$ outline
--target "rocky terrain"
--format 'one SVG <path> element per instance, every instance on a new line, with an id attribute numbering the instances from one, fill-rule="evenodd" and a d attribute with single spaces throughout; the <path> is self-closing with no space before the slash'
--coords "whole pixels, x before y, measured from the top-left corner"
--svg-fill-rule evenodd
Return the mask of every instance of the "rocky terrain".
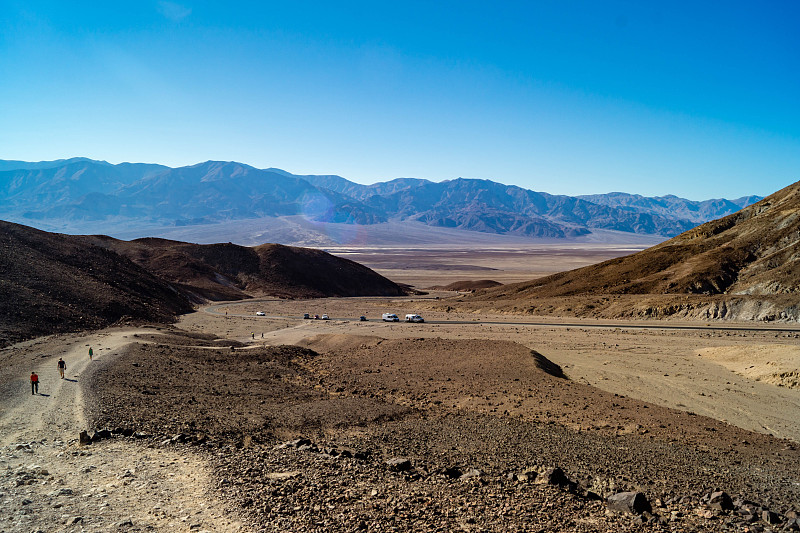
<path id="1" fill-rule="evenodd" d="M 573 314 L 581 316 L 624 317 L 684 317 L 722 319 L 799 320 L 800 315 L 795 296 L 800 289 L 800 258 L 796 252 L 800 235 L 800 183 L 796 183 L 734 214 L 699 226 L 665 242 L 632 255 L 530 281 L 487 290 L 475 295 L 467 305 L 479 308 L 538 314 Z"/>
<path id="2" fill-rule="evenodd" d="M 253 531 L 300 530 L 316 531 L 401 530 L 615 531 L 636 528 L 655 531 L 763 531 L 797 527 L 793 517 L 800 494 L 797 445 L 712 420 L 615 395 L 566 379 L 558 366 L 520 345 L 495 341 L 323 336 L 308 340 L 303 347 L 218 348 L 211 339 L 193 339 L 189 347 L 186 342 L 130 345 L 116 358 L 95 366 L 86 384 L 88 426 L 135 436 L 160 448 L 199 455 L 212 465 L 215 490 Z"/>

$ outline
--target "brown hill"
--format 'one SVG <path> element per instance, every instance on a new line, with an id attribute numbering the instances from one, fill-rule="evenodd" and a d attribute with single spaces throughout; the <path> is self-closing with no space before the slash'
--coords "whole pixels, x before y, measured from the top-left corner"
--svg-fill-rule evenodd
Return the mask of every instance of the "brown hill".
<path id="1" fill-rule="evenodd" d="M 128 259 L 108 250 L 91 244 L 81 237 L 50 233 L 0 220 L 0 347 L 23 339 L 46 334 L 104 327 L 125 317 L 156 322 L 167 322 L 173 320 L 176 314 L 189 312 L 192 308 L 188 300 L 167 283 L 151 274 Z"/>
<path id="2" fill-rule="evenodd" d="M 706 318 L 798 318 L 796 295 L 800 290 L 800 195 L 800 181 L 734 214 L 702 225 L 656 246 L 635 254 L 535 280 L 483 291 L 474 297 L 473 301 L 496 301 L 502 309 L 512 308 L 541 313 L 549 307 L 553 312 L 570 314 L 662 316 L 676 314 Z M 630 295 L 647 295 L 632 307 Z M 561 298 L 561 305 L 551 299 Z"/>
<path id="3" fill-rule="evenodd" d="M 93 242 L 122 254 L 165 280 L 175 283 L 196 300 L 235 300 L 265 295 L 293 298 L 304 298 L 338 296 L 394 296 L 406 294 L 401 287 L 364 266 L 349 260 L 337 257 L 320 250 L 269 244 L 253 247 L 245 247 L 229 243 L 204 245 L 152 238 L 122 241 L 103 236 L 86 237 Z"/>
<path id="4" fill-rule="evenodd" d="M 469 292 L 481 289 L 491 288 L 501 286 L 502 283 L 492 280 L 461 280 L 442 286 L 432 286 L 427 289 L 434 290 Z"/>

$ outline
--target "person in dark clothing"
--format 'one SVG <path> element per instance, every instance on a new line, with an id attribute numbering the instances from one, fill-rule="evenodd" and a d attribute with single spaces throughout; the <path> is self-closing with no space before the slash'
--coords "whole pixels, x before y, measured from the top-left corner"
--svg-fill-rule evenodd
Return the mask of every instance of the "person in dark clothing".
<path id="1" fill-rule="evenodd" d="M 32 394 L 38 394 L 38 388 L 39 380 L 38 375 L 34 372 L 32 372 L 30 378 Z"/>
<path id="2" fill-rule="evenodd" d="M 58 362 L 58 368 L 61 379 L 64 379 L 65 369 L 66 371 L 66 364 L 64 360 L 63 362 L 63 358 L 60 358 Z"/>

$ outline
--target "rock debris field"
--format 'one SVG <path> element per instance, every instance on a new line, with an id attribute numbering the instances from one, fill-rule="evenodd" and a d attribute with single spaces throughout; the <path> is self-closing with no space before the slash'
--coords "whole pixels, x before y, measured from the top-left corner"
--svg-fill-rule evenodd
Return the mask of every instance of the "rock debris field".
<path id="1" fill-rule="evenodd" d="M 323 335 L 305 340 L 301 346 L 247 346 L 168 328 L 142 328 L 45 339 L 5 349 L 1 355 L 15 377 L 3 381 L 0 417 L 0 531 L 686 531 L 797 531 L 800 496 L 800 455 L 794 442 L 742 430 L 715 420 L 638 401 L 569 380 L 556 365 L 529 348 L 507 341 L 428 339 L 383 339 L 375 336 Z M 32 367 L 45 376 L 39 395 L 31 395 L 26 379 Z M 52 378 L 58 356 L 68 361 L 67 380 Z M 94 362 L 85 357 L 88 343 L 96 347 Z"/>

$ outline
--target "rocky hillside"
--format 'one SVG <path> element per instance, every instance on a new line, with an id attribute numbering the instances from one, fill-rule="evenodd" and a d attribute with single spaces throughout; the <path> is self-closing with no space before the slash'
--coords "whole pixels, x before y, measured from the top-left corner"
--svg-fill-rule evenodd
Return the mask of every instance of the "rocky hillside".
<path id="1" fill-rule="evenodd" d="M 368 268 L 349 260 L 337 257 L 319 250 L 270 244 L 253 247 L 244 247 L 228 243 L 222 244 L 200 245 L 152 238 L 123 241 L 103 236 L 95 236 L 86 238 L 127 257 L 161 278 L 179 285 L 182 290 L 197 300 L 234 300 L 265 295 L 293 298 L 303 298 L 341 296 L 395 296 L 405 294 L 404 289 Z"/>
<path id="2" fill-rule="evenodd" d="M 0 221 L 0 346 L 38 335 L 104 327 L 125 317 L 154 322 L 169 322 L 178 314 L 192 310 L 188 300 L 173 287 L 128 259 L 110 250 L 90 244 L 80 237 L 49 233 L 11 223 Z"/>
<path id="3" fill-rule="evenodd" d="M 118 240 L 105 236 L 72 236 L 46 232 L 0 220 L 0 346 L 40 335 L 104 327 L 124 318 L 155 322 L 170 322 L 179 314 L 191 311 L 193 303 L 209 300 L 235 300 L 265 295 L 292 298 L 339 296 L 395 296 L 405 294 L 405 289 L 362 265 L 318 250 L 267 244 L 251 248 L 230 244 L 199 245 L 160 239 Z"/>
<path id="4" fill-rule="evenodd" d="M 496 301 L 515 302 L 517 308 L 527 302 L 539 309 L 542 298 L 621 296 L 640 295 L 658 296 L 659 308 L 655 310 L 649 303 L 640 310 L 644 315 L 688 312 L 687 306 L 714 308 L 712 315 L 729 318 L 743 317 L 742 302 L 759 296 L 762 302 L 773 302 L 779 309 L 766 305 L 760 318 L 797 318 L 798 312 L 795 296 L 800 290 L 800 188 L 798 182 L 732 215 L 699 226 L 663 243 L 638 253 L 580 269 L 486 291 L 474 297 L 476 301 Z M 591 306 L 594 313 L 611 304 L 613 300 L 601 298 Z"/>

